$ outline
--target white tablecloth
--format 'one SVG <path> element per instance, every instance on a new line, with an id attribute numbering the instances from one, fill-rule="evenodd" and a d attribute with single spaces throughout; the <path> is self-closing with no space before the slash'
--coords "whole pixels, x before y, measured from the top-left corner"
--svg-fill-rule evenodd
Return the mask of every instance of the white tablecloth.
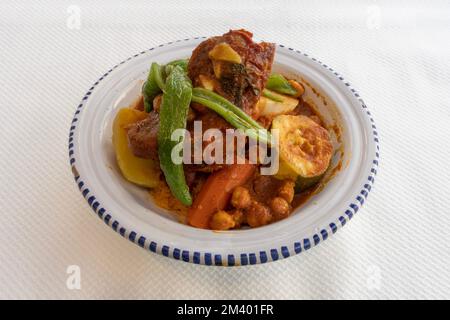
<path id="1" fill-rule="evenodd" d="M 2 1 L 0 17 L 0 298 L 264 298 L 450 298 L 450 199 L 447 185 L 450 180 L 450 5 L 448 1 L 399 2 L 387 1 L 342 1 L 338 7 L 335 2 L 258 0 L 196 1 L 108 1 L 103 3 L 79 0 L 30 2 L 32 1 Z M 373 114 L 380 133 L 381 163 L 375 186 L 365 206 L 345 228 L 316 248 L 286 260 L 252 267 L 217 268 L 186 264 L 147 252 L 116 234 L 94 215 L 74 184 L 68 161 L 67 146 L 69 126 L 76 107 L 85 92 L 110 67 L 133 54 L 161 43 L 194 36 L 222 34 L 229 29 L 243 27 L 253 31 L 256 38 L 286 44 L 319 58 L 343 74 L 359 91 Z M 81 289 L 67 288 L 68 267 L 74 265 L 80 267 Z"/>

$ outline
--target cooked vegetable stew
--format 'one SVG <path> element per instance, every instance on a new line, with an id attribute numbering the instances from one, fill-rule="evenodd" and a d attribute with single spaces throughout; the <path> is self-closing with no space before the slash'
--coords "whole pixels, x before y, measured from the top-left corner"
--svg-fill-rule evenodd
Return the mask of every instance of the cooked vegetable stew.
<path id="1" fill-rule="evenodd" d="M 199 44 L 188 59 L 177 60 L 164 65 L 153 62 L 143 87 L 141 99 L 131 107 L 118 110 L 113 127 L 113 139 L 118 165 L 124 177 L 131 182 L 149 189 L 156 204 L 177 214 L 189 225 L 202 229 L 224 230 L 263 226 L 287 217 L 316 190 L 329 167 L 334 150 L 329 133 L 319 115 L 302 97 L 305 91 L 302 83 L 271 72 L 276 46 L 271 43 L 256 43 L 252 41 L 252 34 L 245 30 L 232 30 L 223 35 L 210 38 Z M 232 139 L 232 151 L 215 148 L 213 159 L 196 159 L 195 149 L 204 153 L 221 140 L 217 135 L 208 135 L 214 129 L 226 136 L 231 128 L 246 134 L 242 143 Z M 267 165 L 260 157 L 251 162 L 251 149 L 260 152 L 274 146 L 279 160 L 278 169 L 272 175 L 262 174 Z M 186 130 L 193 139 L 187 139 L 184 134 L 176 135 L 178 129 Z M 201 137 L 196 136 L 197 123 L 201 123 Z M 194 154 L 187 154 L 185 146 L 193 147 Z M 182 161 L 174 161 L 174 154 L 178 153 Z"/>

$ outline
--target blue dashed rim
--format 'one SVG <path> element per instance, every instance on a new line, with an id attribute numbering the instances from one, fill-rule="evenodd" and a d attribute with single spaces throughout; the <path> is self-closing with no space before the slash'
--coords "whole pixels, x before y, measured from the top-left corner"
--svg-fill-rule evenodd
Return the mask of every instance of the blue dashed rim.
<path id="1" fill-rule="evenodd" d="M 307 250 L 325 240 L 352 219 L 364 203 L 374 183 L 379 163 L 379 139 L 377 129 L 373 117 L 362 99 L 355 89 L 338 73 L 330 67 L 305 53 L 283 45 L 278 46 L 299 54 L 310 59 L 333 73 L 337 79 L 341 80 L 359 102 L 363 112 L 371 122 L 372 130 L 372 139 L 376 146 L 375 157 L 372 161 L 372 165 L 362 190 L 355 196 L 354 200 L 337 220 L 329 223 L 328 227 L 315 234 L 310 238 L 306 238 L 295 243 L 268 250 L 252 253 L 228 254 L 220 254 L 183 250 L 152 241 L 132 230 L 126 230 L 98 201 L 77 171 L 75 166 L 76 160 L 74 153 L 74 133 L 78 123 L 78 116 L 95 87 L 107 76 L 118 67 L 134 58 L 160 47 L 183 41 L 204 39 L 207 37 L 195 37 L 166 43 L 141 52 L 130 57 L 111 68 L 97 80 L 84 96 L 75 113 L 70 127 L 68 144 L 69 154 L 69 161 L 75 180 L 81 193 L 95 213 L 109 226 L 123 237 L 145 249 L 164 256 L 191 263 L 220 266 L 251 265 L 273 261 L 289 257 Z"/>

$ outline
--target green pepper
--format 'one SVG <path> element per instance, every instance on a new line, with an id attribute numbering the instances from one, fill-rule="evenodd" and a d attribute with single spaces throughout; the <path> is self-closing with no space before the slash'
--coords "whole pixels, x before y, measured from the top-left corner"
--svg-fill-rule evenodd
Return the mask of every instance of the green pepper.
<path id="1" fill-rule="evenodd" d="M 249 132 L 250 137 L 261 141 L 267 144 L 271 144 L 271 138 L 270 133 L 257 122 L 241 109 L 223 97 L 209 90 L 202 88 L 194 88 L 193 90 L 192 101 L 199 103 L 211 109 L 220 115 L 228 122 L 235 127 L 243 130 L 250 129 L 254 129 L 254 132 Z"/>
<path id="2" fill-rule="evenodd" d="M 166 74 L 168 75 L 172 71 L 175 66 L 179 66 L 184 70 L 182 71 L 187 72 L 188 67 L 189 59 L 178 59 L 180 60 L 175 60 L 166 64 L 165 69 Z"/>
<path id="3" fill-rule="evenodd" d="M 152 108 L 153 100 L 160 92 L 164 90 L 164 84 L 162 72 L 162 69 L 160 65 L 154 62 L 151 66 L 150 71 L 148 75 L 147 81 L 143 84 L 142 92 L 144 100 L 144 108 L 146 112 L 150 112 Z"/>
<path id="4" fill-rule="evenodd" d="M 297 91 L 291 85 L 285 77 L 280 74 L 273 74 L 269 76 L 269 77 L 266 84 L 266 88 L 282 94 L 292 95 L 296 95 Z"/>
<path id="5" fill-rule="evenodd" d="M 151 69 L 151 73 L 153 73 L 154 80 L 160 89 L 161 90 L 164 92 L 165 87 L 164 78 L 164 72 L 163 67 L 156 63 L 152 63 Z"/>
<path id="6" fill-rule="evenodd" d="M 167 78 L 161 104 L 159 116 L 160 118 L 160 127 L 158 133 L 158 153 L 160 161 L 160 166 L 164 174 L 167 183 L 173 195 L 185 205 L 190 206 L 192 203 L 192 198 L 185 180 L 184 172 L 182 164 L 176 164 L 172 161 L 171 154 L 174 147 L 178 144 L 183 142 L 184 137 L 179 141 L 172 141 L 171 136 L 176 129 L 184 129 L 186 126 L 187 116 L 192 95 L 192 85 L 190 80 L 180 66 L 175 66 Z"/>

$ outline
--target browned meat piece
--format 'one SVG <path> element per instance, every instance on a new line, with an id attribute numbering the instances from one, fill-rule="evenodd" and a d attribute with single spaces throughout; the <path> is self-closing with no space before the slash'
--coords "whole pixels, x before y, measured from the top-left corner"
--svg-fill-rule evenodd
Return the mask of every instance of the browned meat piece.
<path id="1" fill-rule="evenodd" d="M 196 172 L 211 173 L 217 171 L 221 169 L 226 165 L 224 164 L 211 164 L 209 165 L 205 163 L 201 163 L 203 164 L 190 164 L 185 166 L 189 168 L 189 170 L 191 170 Z"/>
<path id="2" fill-rule="evenodd" d="M 215 78 L 213 64 L 209 57 L 209 53 L 218 43 L 226 43 L 241 56 L 242 64 L 230 63 L 224 63 L 219 81 L 219 85 L 213 89 L 240 107 L 254 118 L 259 117 L 256 113 L 255 106 L 266 83 L 268 77 L 271 71 L 275 50 L 275 44 L 263 42 L 258 44 L 252 41 L 252 33 L 242 30 L 231 30 L 222 36 L 213 37 L 206 40 L 199 45 L 193 52 L 189 62 L 188 68 L 189 76 L 193 82 L 194 86 L 201 86 L 199 75 L 203 75 L 213 79 Z"/>
<path id="3" fill-rule="evenodd" d="M 216 113 L 213 111 L 208 110 L 208 111 L 201 115 L 195 119 L 197 121 L 201 121 L 202 124 L 202 128 L 203 132 L 209 129 L 218 129 L 224 132 L 224 134 L 226 129 L 233 128 L 229 123 Z"/>
<path id="4" fill-rule="evenodd" d="M 202 125 L 202 134 L 200 138 L 202 139 L 204 132 L 210 129 L 217 129 L 221 130 L 225 138 L 225 130 L 233 127 L 221 117 L 214 112 L 209 110 L 205 110 L 204 113 L 199 115 L 194 121 L 200 121 Z M 203 163 L 201 164 L 193 164 L 185 165 L 192 171 L 204 172 L 209 173 L 222 169 L 226 164 L 207 164 Z M 188 129 L 190 132 L 193 145 L 194 143 L 194 123 L 188 123 Z M 208 141 L 202 141 L 202 155 L 204 149 L 211 143 L 214 141 L 212 140 Z M 225 148 L 225 143 L 223 153 L 224 157 L 221 162 L 225 162 L 225 155 L 226 157 Z M 192 163 L 194 163 L 193 156 L 194 158 L 193 147 L 192 149 Z"/>
<path id="5" fill-rule="evenodd" d="M 128 127 L 128 138 L 130 147 L 134 155 L 138 157 L 145 158 L 158 159 L 157 141 L 157 137 L 159 128 L 159 114 L 153 111 L 151 111 L 146 119 L 139 121 L 133 124 Z"/>
<path id="6" fill-rule="evenodd" d="M 255 178 L 253 182 L 253 188 L 255 195 L 256 200 L 265 203 L 275 196 L 278 192 L 279 188 L 283 185 L 283 181 L 271 176 L 266 175 L 262 175 Z"/>
<path id="7" fill-rule="evenodd" d="M 187 185 L 191 188 L 193 187 L 196 179 L 197 173 L 196 171 L 190 169 L 189 167 L 185 166 L 184 169 L 185 177 Z"/>
<path id="8" fill-rule="evenodd" d="M 134 155 L 138 157 L 145 158 L 158 159 L 157 138 L 159 127 L 159 115 L 156 111 L 151 111 L 146 119 L 136 122 L 128 127 L 128 138 L 130 147 Z M 224 119 L 212 111 L 206 110 L 206 113 L 200 115 L 196 120 L 202 121 L 202 133 L 201 138 L 203 138 L 203 133 L 207 130 L 212 128 L 221 130 L 225 136 L 226 128 L 232 128 Z M 186 167 L 189 171 L 212 172 L 219 170 L 225 166 L 222 164 L 187 164 Z M 193 123 L 188 123 L 188 129 L 191 133 L 192 143 L 194 143 L 194 128 Z M 202 141 L 202 152 L 212 141 Z M 225 144 L 223 153 L 225 157 Z M 192 157 L 195 155 L 192 151 Z M 225 158 L 223 160 L 225 163 Z"/>

